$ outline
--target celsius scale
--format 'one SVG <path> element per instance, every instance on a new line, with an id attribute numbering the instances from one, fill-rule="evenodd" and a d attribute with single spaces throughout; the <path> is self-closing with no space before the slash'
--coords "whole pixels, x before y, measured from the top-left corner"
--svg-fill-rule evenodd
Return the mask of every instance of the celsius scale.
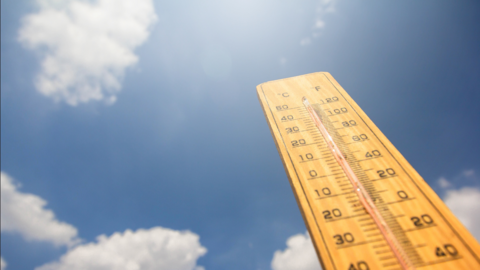
<path id="1" fill-rule="evenodd" d="M 442 201 L 400 153 L 329 73 L 321 72 L 263 83 L 257 87 L 258 96 L 292 188 L 321 264 L 324 270 L 425 269 L 480 269 L 480 245 L 451 212 Z"/>

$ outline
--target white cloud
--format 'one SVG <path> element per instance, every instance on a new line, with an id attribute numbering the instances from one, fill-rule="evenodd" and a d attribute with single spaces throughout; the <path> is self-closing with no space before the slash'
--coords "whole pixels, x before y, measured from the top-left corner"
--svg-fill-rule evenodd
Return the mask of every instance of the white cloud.
<path id="1" fill-rule="evenodd" d="M 441 194 L 444 194 L 443 199 L 445 203 L 453 213 L 472 234 L 477 240 L 480 240 L 480 215 L 477 214 L 480 207 L 480 189 L 478 188 L 479 180 L 475 173 L 475 170 L 472 169 L 468 170 L 463 170 L 457 175 L 448 180 L 442 176 L 437 182 L 437 185 L 441 188 L 436 190 Z"/>
<path id="2" fill-rule="evenodd" d="M 306 234 L 298 234 L 291 237 L 287 239 L 287 248 L 283 251 L 277 250 L 274 254 L 271 264 L 272 270 L 322 270 L 319 262 L 311 240 L 307 232 Z"/>
<path id="3" fill-rule="evenodd" d="M 205 254 L 207 250 L 200 244 L 198 235 L 187 231 L 181 232 L 159 227 L 157 227 L 147 230 L 140 229 L 135 232 L 127 230 L 123 233 L 115 233 L 109 237 L 102 235 L 97 238 L 97 242 L 81 245 L 74 248 L 61 257 L 59 261 L 47 264 L 35 269 L 38 270 L 81 270 L 85 269 L 96 270 L 124 269 L 129 270 L 152 270 L 160 269 L 183 270 L 205 270 L 200 266 L 196 266 L 196 262 L 199 257 Z"/>
<path id="4" fill-rule="evenodd" d="M 300 45 L 305 46 L 311 44 L 311 39 L 309 38 L 304 38 L 300 41 Z"/>
<path id="5" fill-rule="evenodd" d="M 84 269 L 99 270 L 108 269 L 147 270 L 152 269 L 191 270 L 204 270 L 204 268 L 196 265 L 198 258 L 204 255 L 207 251 L 199 242 L 199 236 L 189 231 L 178 231 L 157 227 L 148 230 L 140 229 L 135 232 L 127 230 L 123 233 L 115 233 L 109 237 L 102 235 L 98 236 L 96 242 L 78 245 L 80 241 L 77 237 L 77 229 L 71 225 L 58 221 L 52 211 L 44 208 L 46 201 L 36 195 L 19 192 L 12 178 L 5 173 L 1 171 L 1 232 L 17 232 L 27 240 L 48 241 L 58 246 L 66 245 L 71 248 L 59 260 L 36 268 L 38 270 L 77 270 Z M 6 269 L 6 263 L 2 256 L 1 261 L 1 270 Z"/>
<path id="6" fill-rule="evenodd" d="M 305 46 L 310 45 L 311 43 L 311 38 L 316 38 L 320 36 L 320 32 L 318 32 L 324 28 L 326 24 L 324 20 L 325 14 L 335 12 L 335 4 L 337 0 L 319 0 L 315 11 L 315 15 L 314 22 L 312 26 L 312 30 L 311 37 L 307 37 L 303 38 L 300 42 L 300 45 Z"/>
<path id="7" fill-rule="evenodd" d="M 476 188 L 466 187 L 457 190 L 448 190 L 444 199 L 445 203 L 462 223 L 473 235 L 477 240 L 480 240 L 480 215 L 478 215 L 478 209 L 480 209 L 480 190 Z"/>
<path id="8" fill-rule="evenodd" d="M 3 270 L 5 270 L 7 266 L 7 264 L 3 258 L 2 256 L 1 259 L 1 265 L 0 269 Z"/>
<path id="9" fill-rule="evenodd" d="M 440 187 L 444 189 L 445 189 L 451 186 L 450 182 L 446 179 L 443 177 L 441 177 L 437 182 Z"/>
<path id="10" fill-rule="evenodd" d="M 18 191 L 12 178 L 5 173 L 1 171 L 1 232 L 14 232 L 18 233 L 27 240 L 45 241 L 50 242 L 57 246 L 64 245 L 71 246 L 78 242 L 77 233 L 77 229 L 71 225 L 57 220 L 53 211 L 43 208 L 48 203 L 38 196 Z"/>
<path id="11" fill-rule="evenodd" d="M 133 65 L 138 61 L 138 57 L 134 54 L 134 49 L 146 41 L 149 35 L 151 25 L 157 20 L 152 0 L 96 0 L 92 1 L 84 0 L 37 0 L 40 10 L 23 18 L 22 26 L 19 32 L 19 41 L 26 47 L 40 53 L 42 57 L 41 70 L 36 79 L 35 84 L 38 91 L 44 95 L 52 98 L 57 101 L 64 101 L 72 106 L 94 100 L 102 100 L 108 103 L 115 102 L 117 94 L 121 87 L 121 80 L 126 68 Z"/>
<path id="12" fill-rule="evenodd" d="M 318 18 L 315 24 L 315 28 L 324 28 L 325 24 L 325 22 L 319 19 Z"/>
<path id="13" fill-rule="evenodd" d="M 471 177 L 475 176 L 475 172 L 472 168 L 471 170 L 466 170 L 461 173 L 466 177 Z"/>

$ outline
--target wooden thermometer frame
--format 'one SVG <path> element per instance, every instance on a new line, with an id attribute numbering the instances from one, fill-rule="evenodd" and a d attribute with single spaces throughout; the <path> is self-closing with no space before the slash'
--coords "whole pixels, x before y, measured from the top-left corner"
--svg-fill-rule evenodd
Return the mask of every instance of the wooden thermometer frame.
<path id="1" fill-rule="evenodd" d="M 480 245 L 416 171 L 328 72 L 319 72 L 265 83 L 257 85 L 257 94 L 298 204 L 321 264 L 324 270 L 425 269 L 480 269 Z M 388 231 L 399 247 L 399 251 L 395 251 L 388 245 L 385 234 L 380 233 L 379 224 L 359 201 L 359 193 L 354 190 L 349 177 L 335 159 L 324 138 L 312 119 L 312 110 L 317 115 L 336 144 L 367 195 Z M 308 111 L 302 101 L 306 99 L 311 106 Z M 400 253 L 406 264 L 399 263 Z"/>

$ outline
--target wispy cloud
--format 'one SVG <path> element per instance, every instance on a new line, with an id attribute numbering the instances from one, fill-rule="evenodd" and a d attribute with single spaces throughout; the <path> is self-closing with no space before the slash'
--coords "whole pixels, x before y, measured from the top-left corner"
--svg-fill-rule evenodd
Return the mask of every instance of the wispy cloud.
<path id="1" fill-rule="evenodd" d="M 464 186 L 459 188 L 454 188 L 454 183 L 476 182 L 477 184 L 479 179 L 477 178 L 474 170 L 465 170 L 455 177 L 454 176 L 454 181 L 449 181 L 443 177 L 438 180 L 438 184 L 443 190 L 445 192 L 444 201 L 453 213 L 472 234 L 477 240 L 480 240 L 480 217 L 478 214 L 478 209 L 480 209 L 480 189 L 477 187 L 468 187 Z"/>
<path id="2" fill-rule="evenodd" d="M 188 270 L 204 270 L 204 268 L 196 265 L 196 260 L 207 252 L 206 248 L 201 246 L 198 235 L 188 231 L 181 232 L 158 227 L 147 230 L 140 229 L 136 231 L 127 230 L 123 233 L 115 233 L 109 237 L 102 235 L 98 237 L 96 242 L 86 244 L 78 246 L 71 250 L 61 257 L 59 261 L 47 264 L 36 268 L 36 270 L 73 270 L 94 269 L 99 270 L 122 269 L 139 269 L 148 270 L 165 269 Z"/>
<path id="3" fill-rule="evenodd" d="M 300 45 L 304 46 L 312 44 L 311 43 L 311 38 L 309 37 L 305 38 L 304 38 L 300 41 Z"/>
<path id="4" fill-rule="evenodd" d="M 449 181 L 443 177 L 441 177 L 437 182 L 440 187 L 444 189 L 451 187 L 451 185 Z"/>
<path id="5" fill-rule="evenodd" d="M 7 264 L 3 258 L 2 256 L 1 259 L 1 269 L 0 267 L 1 270 L 5 270 L 7 266 Z"/>
<path id="6" fill-rule="evenodd" d="M 311 240 L 307 232 L 306 234 L 300 234 L 294 235 L 287 239 L 287 247 L 284 251 L 279 250 L 275 251 L 271 266 L 273 270 L 320 270 L 322 269 L 320 265 Z"/>
<path id="7" fill-rule="evenodd" d="M 478 215 L 478 211 L 480 208 L 480 190 L 477 188 L 466 187 L 458 190 L 448 190 L 444 199 L 446 204 L 467 229 L 469 229 L 473 236 L 478 240 L 480 240 L 480 215 Z"/>
<path id="8" fill-rule="evenodd" d="M 31 194 L 19 192 L 12 178 L 5 173 L 1 171 L 1 231 L 18 233 L 27 240 L 42 241 L 50 242 L 57 246 L 72 246 L 80 241 L 77 237 L 77 229 L 73 226 L 64 222 L 57 220 L 53 211 L 45 208 L 47 202 L 38 196 Z"/>
<path id="9" fill-rule="evenodd" d="M 335 4 L 337 0 L 319 0 L 315 12 L 315 16 L 312 25 L 311 35 L 300 40 L 300 45 L 305 46 L 312 44 L 312 40 L 320 36 L 321 31 L 326 25 L 324 18 L 326 14 L 335 12 Z"/>
<path id="10" fill-rule="evenodd" d="M 19 41 L 26 47 L 39 53 L 42 59 L 40 71 L 35 81 L 35 86 L 39 92 L 58 101 L 64 101 L 70 105 L 75 105 L 95 100 L 102 100 L 110 104 L 116 101 L 116 95 L 121 88 L 121 81 L 126 68 L 137 63 L 138 57 L 134 54 L 134 49 L 146 41 L 149 35 L 151 25 L 157 20 L 152 0 L 98 0 L 94 1 L 80 0 L 37 0 L 40 8 L 38 12 L 25 16 L 19 34 Z"/>
<path id="11" fill-rule="evenodd" d="M 442 176 L 437 181 L 437 188 L 439 187 L 442 189 L 438 190 L 438 191 L 442 192 L 449 189 L 460 188 L 467 185 L 479 185 L 480 179 L 476 174 L 475 170 L 471 169 L 467 170 L 464 170 L 457 174 L 457 175 L 450 177 L 447 178 Z"/>

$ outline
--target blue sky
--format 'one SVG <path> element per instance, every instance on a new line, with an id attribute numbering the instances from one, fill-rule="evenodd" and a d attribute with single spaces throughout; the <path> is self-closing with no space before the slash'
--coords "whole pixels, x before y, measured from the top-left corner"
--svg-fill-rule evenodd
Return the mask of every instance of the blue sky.
<path id="1" fill-rule="evenodd" d="M 318 1 L 221 1 L 35 0 L 6 0 L 1 2 L 1 141 L 2 209 L 1 256 L 8 269 L 94 269 L 96 256 L 110 245 L 134 249 L 131 243 L 139 243 L 134 250 L 156 255 L 154 261 L 142 261 L 116 250 L 104 256 L 109 259 L 103 269 L 123 269 L 113 263 L 117 257 L 141 269 L 159 269 L 163 264 L 181 269 L 294 269 L 318 269 L 305 227 L 256 96 L 255 86 L 263 82 L 320 71 L 329 71 L 478 239 L 480 235 L 480 219 L 472 215 L 480 205 L 480 143 L 480 3 L 476 1 L 369 1 L 328 0 Z M 148 247 L 163 242 L 165 238 L 178 245 L 172 249 L 159 245 L 157 250 Z M 92 256 L 90 267 L 77 255 L 82 249 Z M 295 254 L 307 254 L 306 264 L 301 266 Z"/>

